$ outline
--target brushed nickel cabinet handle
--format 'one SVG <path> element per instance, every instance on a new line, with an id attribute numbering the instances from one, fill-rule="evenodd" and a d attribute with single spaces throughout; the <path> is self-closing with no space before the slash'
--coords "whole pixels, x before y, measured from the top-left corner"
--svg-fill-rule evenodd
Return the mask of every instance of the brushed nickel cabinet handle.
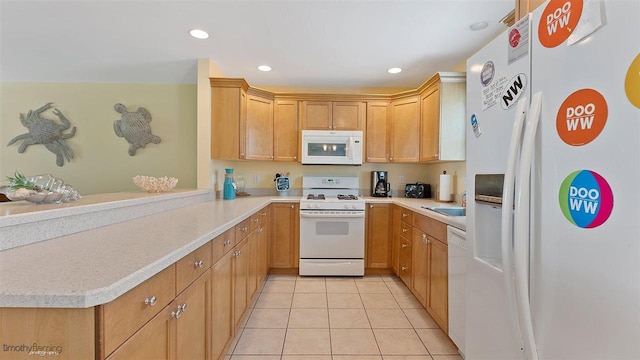
<path id="1" fill-rule="evenodd" d="M 407 267 L 403 266 L 401 268 L 402 271 L 406 271 L 407 269 Z"/>
<path id="2" fill-rule="evenodd" d="M 408 230 L 409 229 L 403 228 L 402 231 L 404 233 L 406 233 Z"/>
<path id="3" fill-rule="evenodd" d="M 402 249 L 403 248 L 407 248 L 407 245 L 405 244 L 401 244 Z"/>
<path id="4" fill-rule="evenodd" d="M 200 261 L 195 261 L 194 266 L 196 268 L 202 268 L 204 264 L 202 260 L 198 260 Z"/>

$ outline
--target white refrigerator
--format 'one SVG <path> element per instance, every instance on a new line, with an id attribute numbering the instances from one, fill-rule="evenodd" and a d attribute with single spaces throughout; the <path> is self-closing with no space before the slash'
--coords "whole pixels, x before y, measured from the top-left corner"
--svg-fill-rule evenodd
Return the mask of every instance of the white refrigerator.
<path id="1" fill-rule="evenodd" d="M 467 61 L 467 240 L 471 247 L 467 264 L 465 344 L 465 360 L 488 359 L 543 359 L 640 359 L 640 0 L 550 0 L 520 21 Z"/>

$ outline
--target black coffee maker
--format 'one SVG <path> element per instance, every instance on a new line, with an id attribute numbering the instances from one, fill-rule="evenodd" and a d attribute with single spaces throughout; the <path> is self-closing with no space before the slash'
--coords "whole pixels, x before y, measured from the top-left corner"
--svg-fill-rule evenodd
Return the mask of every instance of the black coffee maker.
<path id="1" fill-rule="evenodd" d="M 371 184 L 372 188 L 372 196 L 377 197 L 387 197 L 391 195 L 390 190 L 390 185 L 388 181 L 388 171 L 372 171 L 371 176 L 372 180 Z"/>

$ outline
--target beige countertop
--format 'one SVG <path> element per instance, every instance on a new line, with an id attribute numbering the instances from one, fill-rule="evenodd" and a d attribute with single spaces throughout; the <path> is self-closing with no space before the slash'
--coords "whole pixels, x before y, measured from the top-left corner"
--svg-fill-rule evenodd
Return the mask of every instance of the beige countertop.
<path id="1" fill-rule="evenodd" d="M 299 202 L 300 196 L 254 196 L 238 198 L 232 201 L 211 200 L 175 208 L 164 211 L 126 220 L 118 219 L 114 223 L 93 228 L 88 224 L 88 229 L 37 242 L 0 251 L 0 307 L 40 307 L 85 308 L 110 302 L 246 218 L 263 207 L 274 202 Z M 427 199 L 381 198 L 365 197 L 366 202 L 394 203 L 452 225 L 464 228 L 464 218 L 451 218 L 420 208 L 424 206 L 443 205 Z M 59 214 L 41 212 L 70 211 L 63 209 L 36 208 L 38 211 L 19 211 L 14 203 L 14 216 L 5 213 L 4 223 L 0 221 L 0 229 L 12 226 L 17 221 L 14 217 L 27 216 L 57 221 Z M 157 206 L 157 198 L 142 196 L 135 199 L 147 198 L 147 201 L 120 204 L 127 211 Z M 111 204 L 101 204 L 104 211 L 116 211 L 118 207 Z M 82 204 L 78 203 L 70 207 L 83 214 Z M 190 194 L 186 192 L 172 200 L 179 201 Z M 207 192 L 194 190 L 191 194 L 202 195 Z M 100 210 L 94 215 L 99 217 Z"/>

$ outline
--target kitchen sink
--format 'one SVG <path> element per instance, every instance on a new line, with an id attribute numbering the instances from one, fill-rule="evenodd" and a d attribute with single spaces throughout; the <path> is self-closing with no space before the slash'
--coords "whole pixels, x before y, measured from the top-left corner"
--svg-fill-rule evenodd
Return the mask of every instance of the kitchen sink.
<path id="1" fill-rule="evenodd" d="M 424 208 L 428 210 L 434 211 L 447 216 L 466 216 L 466 208 L 464 207 L 454 207 L 432 206 L 428 207 L 426 206 L 422 206 L 422 208 Z"/>

